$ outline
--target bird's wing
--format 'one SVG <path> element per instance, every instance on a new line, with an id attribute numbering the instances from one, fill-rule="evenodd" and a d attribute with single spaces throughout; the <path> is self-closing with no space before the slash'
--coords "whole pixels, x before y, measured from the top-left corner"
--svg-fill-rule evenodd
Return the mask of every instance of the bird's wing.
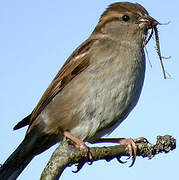
<path id="1" fill-rule="evenodd" d="M 78 47 L 67 60 L 55 77 L 41 98 L 37 105 L 29 116 L 26 117 L 15 126 L 14 129 L 15 130 L 27 125 L 31 125 L 32 123 L 36 118 L 50 102 L 71 80 L 89 66 L 89 53 L 91 48 L 90 48 L 95 41 L 95 39 L 90 39 L 90 38 L 87 40 Z"/>

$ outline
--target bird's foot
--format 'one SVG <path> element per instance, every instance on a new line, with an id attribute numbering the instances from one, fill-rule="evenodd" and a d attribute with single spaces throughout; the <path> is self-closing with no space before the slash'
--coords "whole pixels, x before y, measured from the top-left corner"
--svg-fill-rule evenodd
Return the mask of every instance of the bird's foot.
<path id="1" fill-rule="evenodd" d="M 81 151 L 85 149 L 88 149 L 88 151 L 85 157 L 84 157 L 78 162 L 76 166 L 77 166 L 77 170 L 72 172 L 76 173 L 78 172 L 82 169 L 83 165 L 87 162 L 90 166 L 93 162 L 93 157 L 91 151 L 90 153 L 90 148 L 81 140 L 73 135 L 68 131 L 65 131 L 64 134 L 64 136 L 73 141 L 76 144 L 74 144 L 76 148 L 80 150 Z"/>
<path id="2" fill-rule="evenodd" d="M 80 160 L 76 165 L 77 168 L 76 171 L 71 171 L 75 173 L 76 173 L 80 171 L 86 162 L 87 163 L 89 164 L 87 165 L 92 165 L 93 161 L 93 157 L 91 151 L 90 153 L 90 149 L 91 148 L 87 147 L 88 148 L 88 152 L 87 152 L 86 156 L 81 159 Z"/>
<path id="3" fill-rule="evenodd" d="M 127 146 L 129 154 L 129 157 L 126 159 L 132 158 L 132 162 L 130 166 L 128 167 L 132 167 L 134 164 L 136 159 L 137 151 L 137 145 L 136 145 L 137 143 L 146 142 L 148 143 L 148 140 L 146 138 L 142 137 L 135 139 L 128 138 L 130 139 L 122 138 L 102 138 L 92 143 L 105 143 L 103 142 L 112 143 L 120 143 L 120 145 L 124 145 Z M 123 160 L 122 162 L 119 156 L 117 159 L 120 163 L 126 163 L 126 161 L 123 162 Z"/>

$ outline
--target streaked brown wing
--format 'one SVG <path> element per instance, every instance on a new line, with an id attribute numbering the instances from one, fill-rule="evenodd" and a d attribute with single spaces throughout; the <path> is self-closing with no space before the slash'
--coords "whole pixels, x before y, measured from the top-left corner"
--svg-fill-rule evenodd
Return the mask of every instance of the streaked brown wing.
<path id="1" fill-rule="evenodd" d="M 65 86 L 77 75 L 87 68 L 89 64 L 89 59 L 88 57 L 91 45 L 95 42 L 95 39 L 88 39 L 77 48 L 67 60 L 63 66 L 57 74 L 43 95 L 37 105 L 32 112 L 31 115 L 28 116 L 18 123 L 14 128 L 14 129 L 18 129 L 24 126 L 32 124 L 32 123 L 36 118 L 43 110 L 49 103 Z"/>

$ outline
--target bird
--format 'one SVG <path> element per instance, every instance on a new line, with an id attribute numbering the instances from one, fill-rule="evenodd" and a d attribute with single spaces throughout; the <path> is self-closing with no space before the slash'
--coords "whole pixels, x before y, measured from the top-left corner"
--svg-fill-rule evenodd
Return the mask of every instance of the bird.
<path id="1" fill-rule="evenodd" d="M 145 76 L 145 72 L 146 66 L 144 49 L 150 30 L 157 26 L 159 22 L 149 15 L 146 9 L 141 5 L 137 3 L 125 2 L 117 2 L 108 6 L 101 16 L 98 23 L 87 40 L 83 42 L 80 46 L 76 48 L 66 61 L 46 90 L 37 105 L 28 116 L 21 120 L 13 129 L 16 130 L 28 125 L 25 136 L 21 143 L 13 153 L 9 157 L 0 168 L 0 179 L 16 179 L 35 156 L 43 152 L 58 142 L 60 142 L 65 137 L 69 139 L 74 143 L 74 147 L 83 150 L 86 146 L 85 142 L 93 143 L 109 141 L 112 142 L 109 138 L 105 140 L 104 135 L 108 135 L 123 122 L 138 102 L 142 89 Z M 119 138 L 118 142 L 122 144 L 127 144 L 129 148 L 129 155 L 135 158 L 136 152 L 136 145 L 134 140 L 130 139 Z"/>

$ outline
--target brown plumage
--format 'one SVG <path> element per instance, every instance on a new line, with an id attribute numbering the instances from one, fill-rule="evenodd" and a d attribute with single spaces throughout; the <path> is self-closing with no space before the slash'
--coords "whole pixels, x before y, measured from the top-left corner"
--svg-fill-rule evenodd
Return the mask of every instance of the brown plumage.
<path id="1" fill-rule="evenodd" d="M 65 136 L 71 139 L 79 149 L 85 147 L 83 141 L 93 142 L 98 141 L 103 135 L 111 133 L 128 115 L 137 103 L 142 89 L 145 72 L 144 42 L 147 35 L 148 29 L 155 27 L 158 23 L 156 20 L 149 16 L 148 12 L 140 5 L 126 2 L 111 4 L 102 15 L 99 22 L 90 37 L 75 50 L 67 60 L 45 92 L 39 102 L 30 115 L 25 118 L 13 128 L 18 129 L 24 126 L 29 125 L 25 138 L 16 150 L 6 161 L 0 169 L 0 179 L 5 180 L 9 178 L 14 179 L 18 176 L 33 158 L 33 157 L 47 149 L 60 140 Z M 131 146 L 135 149 L 134 145 Z"/>

